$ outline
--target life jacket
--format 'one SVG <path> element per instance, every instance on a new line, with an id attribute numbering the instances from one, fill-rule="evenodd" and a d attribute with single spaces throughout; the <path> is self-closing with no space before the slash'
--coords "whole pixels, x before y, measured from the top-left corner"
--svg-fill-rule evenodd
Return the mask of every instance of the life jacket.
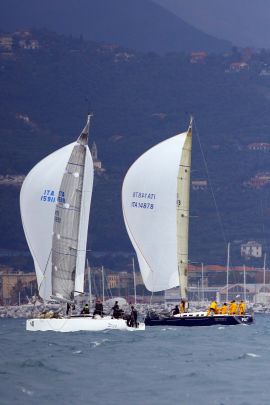
<path id="1" fill-rule="evenodd" d="M 180 304 L 180 312 L 183 313 L 185 312 L 185 304 L 186 303 L 182 302 Z"/>
<path id="2" fill-rule="evenodd" d="M 229 313 L 232 314 L 236 314 L 237 312 L 237 304 L 236 302 L 232 302 L 230 305 L 229 309 Z"/>
<path id="3" fill-rule="evenodd" d="M 239 304 L 239 312 L 241 315 L 245 314 L 246 306 L 247 305 L 243 302 Z"/>
<path id="4" fill-rule="evenodd" d="M 223 314 L 227 314 L 228 309 L 227 306 L 228 305 L 223 305 L 220 309 L 220 313 Z"/>
<path id="5" fill-rule="evenodd" d="M 210 309 L 216 311 L 217 311 L 217 303 L 214 301 L 212 301 L 210 305 Z"/>

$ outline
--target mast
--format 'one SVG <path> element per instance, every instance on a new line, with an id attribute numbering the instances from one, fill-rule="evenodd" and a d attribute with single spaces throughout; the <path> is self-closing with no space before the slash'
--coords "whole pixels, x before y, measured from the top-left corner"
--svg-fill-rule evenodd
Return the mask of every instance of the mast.
<path id="1" fill-rule="evenodd" d="M 201 263 L 201 281 L 202 297 L 202 302 L 204 302 L 204 263 Z"/>
<path id="2" fill-rule="evenodd" d="M 91 271 L 88 260 L 87 258 L 87 269 L 88 279 L 89 295 L 89 308 L 91 311 L 92 299 L 92 293 L 91 276 Z"/>
<path id="3" fill-rule="evenodd" d="M 246 267 L 247 266 L 243 265 L 243 269 L 244 281 L 244 302 L 246 302 Z"/>
<path id="4" fill-rule="evenodd" d="M 263 278 L 264 292 L 265 292 L 266 275 L 266 253 L 264 254 L 264 258 L 263 273 Z"/>
<path id="5" fill-rule="evenodd" d="M 90 202 L 89 193 L 85 195 L 85 187 L 90 187 L 86 182 L 86 165 L 88 146 L 87 147 L 90 124 L 91 115 L 88 115 L 86 124 L 73 148 L 63 173 L 59 194 L 55 210 L 52 244 L 52 296 L 61 302 L 73 302 L 75 292 L 83 292 L 83 283 L 85 267 L 85 259 L 88 221 L 89 217 Z"/>
<path id="6" fill-rule="evenodd" d="M 104 268 L 102 265 L 102 302 L 104 306 L 105 297 L 104 299 L 105 296 L 104 291 Z"/>
<path id="7" fill-rule="evenodd" d="M 88 114 L 87 119 L 86 125 L 85 126 L 77 140 L 77 144 L 78 143 L 82 145 L 86 145 L 88 144 L 88 140 L 90 128 L 90 123 L 92 115 L 93 116 L 92 114 Z"/>
<path id="8" fill-rule="evenodd" d="M 133 274 L 134 288 L 134 300 L 135 306 L 137 302 L 136 295 L 136 283 L 135 270 L 134 257 L 132 257 L 133 270 Z"/>
<path id="9" fill-rule="evenodd" d="M 176 211 L 177 217 L 177 260 L 179 280 L 180 295 L 181 299 L 187 299 L 188 267 L 188 244 L 189 222 L 189 211 L 190 189 L 190 173 L 191 161 L 192 139 L 192 133 L 193 117 L 191 117 L 189 126 L 182 152 L 181 160 L 180 161 L 177 182 L 177 202 L 176 200 L 177 207 Z"/>
<path id="10" fill-rule="evenodd" d="M 226 285 L 226 302 L 228 303 L 229 287 L 229 274 L 230 258 L 230 243 L 229 241 L 227 248 L 227 264 Z"/>

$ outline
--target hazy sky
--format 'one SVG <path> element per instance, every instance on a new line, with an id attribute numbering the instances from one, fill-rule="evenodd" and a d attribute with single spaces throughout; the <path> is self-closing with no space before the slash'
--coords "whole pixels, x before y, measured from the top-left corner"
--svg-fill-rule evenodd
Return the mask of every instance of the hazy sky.
<path id="1" fill-rule="evenodd" d="M 253 45 L 251 46 L 270 48 L 270 26 L 269 22 L 270 10 L 270 0 L 152 0 L 165 7 L 196 27 L 208 33 L 217 37 L 229 40 L 238 45 L 242 46 Z"/>

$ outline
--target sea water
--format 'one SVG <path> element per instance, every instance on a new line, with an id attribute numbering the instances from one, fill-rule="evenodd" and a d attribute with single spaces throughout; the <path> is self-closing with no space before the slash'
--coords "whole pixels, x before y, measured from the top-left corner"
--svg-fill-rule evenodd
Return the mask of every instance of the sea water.
<path id="1" fill-rule="evenodd" d="M 147 327 L 145 332 L 117 331 L 65 333 L 47 332 L 26 332 L 24 319 L 0 319 L 0 340 L 1 344 L 0 359 L 0 405 L 21 404 L 56 404 L 153 405 L 175 404 L 202 405 L 227 405 L 270 404 L 270 315 L 258 315 L 253 325 L 198 327 L 189 328 L 179 327 Z"/>

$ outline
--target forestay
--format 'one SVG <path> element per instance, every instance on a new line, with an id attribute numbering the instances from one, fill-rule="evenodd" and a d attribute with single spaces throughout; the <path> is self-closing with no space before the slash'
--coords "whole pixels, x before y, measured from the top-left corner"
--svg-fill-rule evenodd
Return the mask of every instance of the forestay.
<path id="1" fill-rule="evenodd" d="M 123 215 L 128 233 L 137 255 L 144 283 L 147 289 L 153 292 L 165 290 L 179 285 L 178 263 L 179 257 L 177 249 L 181 251 L 181 246 L 177 246 L 183 238 L 187 238 L 188 226 L 183 227 L 184 236 L 177 234 L 177 212 L 181 203 L 181 197 L 176 194 L 182 188 L 178 186 L 179 180 L 180 167 L 183 150 L 187 136 L 187 131 L 160 143 L 143 154 L 129 169 L 123 183 L 122 194 Z"/>

